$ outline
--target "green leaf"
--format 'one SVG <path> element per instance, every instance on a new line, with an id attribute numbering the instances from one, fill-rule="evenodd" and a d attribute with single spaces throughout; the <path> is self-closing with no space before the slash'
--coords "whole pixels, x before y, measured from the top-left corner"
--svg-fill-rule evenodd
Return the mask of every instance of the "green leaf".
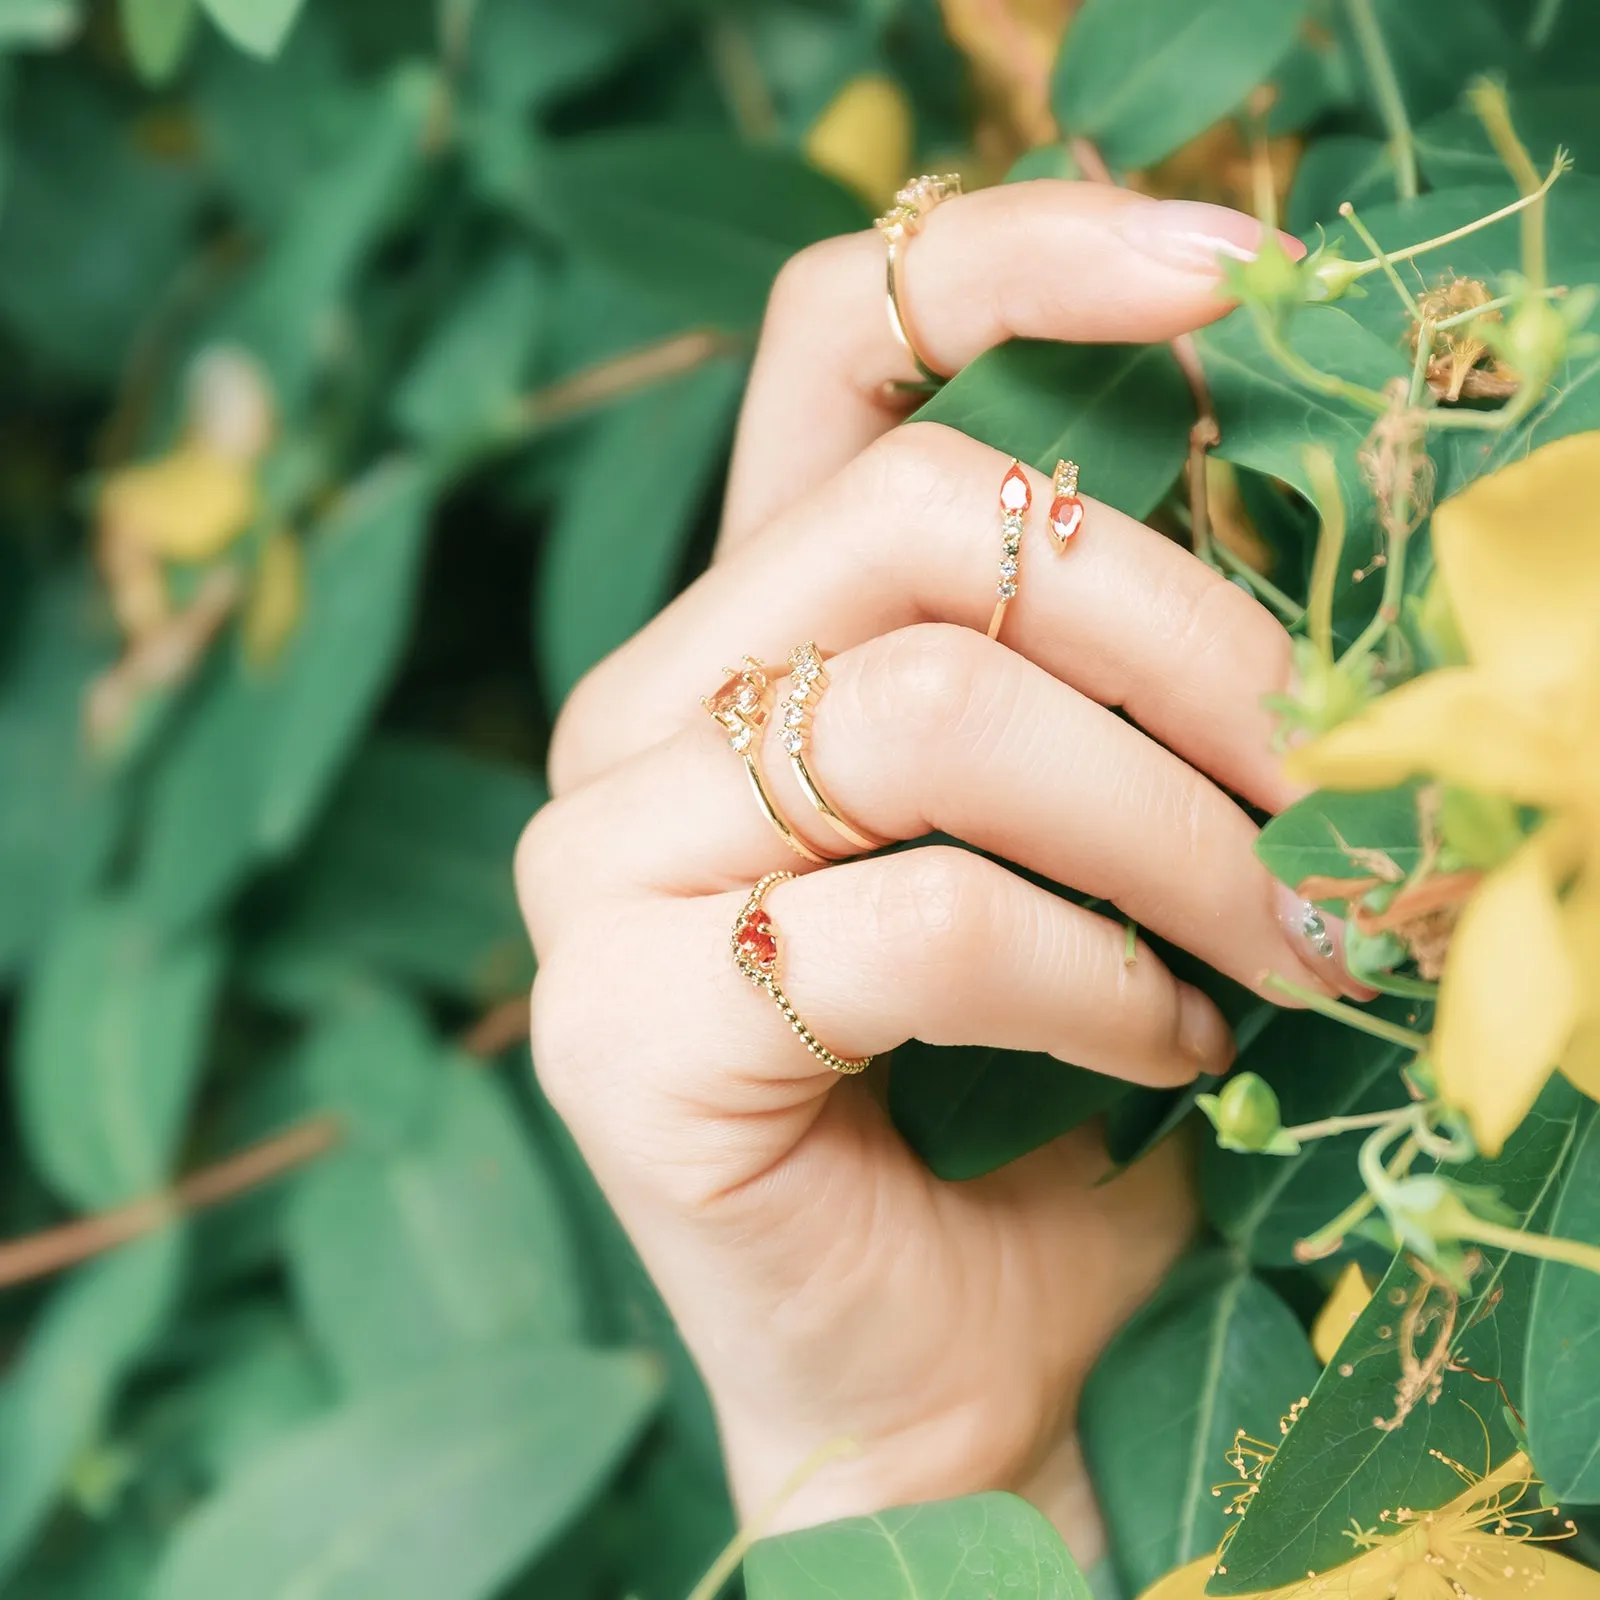
<path id="1" fill-rule="evenodd" d="M 283 855 L 300 840 L 389 679 L 408 627 L 433 485 L 414 463 L 399 460 L 378 468 L 350 488 L 312 537 L 307 565 L 305 610 L 280 659 L 265 668 L 253 668 L 233 646 L 153 780 L 144 860 L 141 864 L 142 900 L 161 927 L 178 927 L 219 905 L 257 862 Z"/>
<path id="2" fill-rule="evenodd" d="M 177 70 L 191 41 L 198 16 L 195 0 L 119 0 L 119 12 L 124 37 L 132 60 L 140 76 L 147 84 L 158 85 L 167 82 Z"/>
<path id="3" fill-rule="evenodd" d="M 88 752 L 81 713 L 87 683 L 111 661 L 110 632 L 85 572 L 77 572 L 39 584 L 20 619 L 0 684 L 0 979 L 15 970 L 50 931 L 61 912 L 101 869 L 115 840 L 118 806 L 116 789 Z"/>
<path id="4" fill-rule="evenodd" d="M 744 1569 L 748 1600 L 984 1600 L 1003 1594 L 1010 1600 L 1089 1600 L 1089 1588 L 1053 1526 L 1027 1502 L 1005 1493 L 985 1493 L 947 1501 L 895 1509 L 759 1541 L 747 1556 Z"/>
<path id="5" fill-rule="evenodd" d="M 1600 1503 L 1600 1385 L 1596 1381 L 1596 1342 L 1600 1337 L 1600 1276 L 1578 1267 L 1547 1261 L 1538 1266 L 1529 1325 L 1525 1385 L 1525 1411 L 1531 1454 L 1551 1496 L 1559 1502 Z M 1600 1117 L 1592 1116 L 1566 1171 L 1549 1231 L 1558 1236 L 1600 1245 Z"/>
<path id="6" fill-rule="evenodd" d="M 1084 466 L 1083 490 L 1136 518 L 1143 518 L 1159 503 L 1183 467 L 1193 402 L 1179 370 L 1166 346 L 1070 345 L 1039 341 L 1015 341 L 979 356 L 917 412 L 917 419 L 947 424 L 1050 474 L 1059 458 L 1075 459 Z"/>
<path id="7" fill-rule="evenodd" d="M 1258 1438 L 1276 1438 L 1279 1418 L 1315 1383 L 1318 1365 L 1291 1310 L 1231 1252 L 1211 1249 L 1180 1262 L 1157 1293 L 1102 1354 L 1085 1388 L 1079 1420 L 1083 1444 L 1126 1593 L 1137 1593 L 1168 1571 L 1215 1548 L 1226 1530 L 1225 1502 L 1211 1488 L 1229 1474 L 1224 1456 L 1239 1428 Z"/>
<path id="8" fill-rule="evenodd" d="M 151 1600 L 355 1600 L 486 1600 L 546 1546 L 611 1473 L 646 1421 L 658 1391 L 654 1368 L 636 1356 L 571 1349 L 514 1347 L 477 1354 L 368 1396 L 269 1448 L 177 1529 L 154 1586 Z"/>
<path id="9" fill-rule="evenodd" d="M 239 46 L 257 56 L 268 58 L 277 55 L 305 0 L 200 0 L 218 27 Z"/>
<path id="10" fill-rule="evenodd" d="M 1074 1067 L 1049 1056 L 988 1047 L 935 1047 L 913 1040 L 894 1051 L 889 1094 L 890 1111 L 899 1132 L 938 1177 L 953 1181 L 982 1176 L 1097 1116 L 1129 1089 L 1122 1080 Z"/>
<path id="11" fill-rule="evenodd" d="M 423 74 L 399 71 L 349 109 L 352 131 L 298 188 L 291 211 L 281 220 L 268 249 L 215 322 L 210 337 L 245 347 L 266 366 L 280 410 L 291 415 L 300 409 L 320 360 L 330 347 L 329 328 L 420 158 L 423 129 L 432 99 L 432 82 Z"/>
<path id="12" fill-rule="evenodd" d="M 1201 1154 L 1201 1195 L 1206 1218 L 1256 1264 L 1269 1267 L 1293 1266 L 1295 1242 L 1334 1219 L 1363 1189 L 1355 1158 L 1363 1134 L 1357 1132 L 1309 1142 L 1290 1157 L 1240 1155 L 1207 1143 Z M 1402 1106 L 1409 1098 L 1399 1073 L 1412 1054 L 1308 1011 L 1280 1012 L 1238 1061 L 1238 1068 L 1258 1073 L 1278 1095 L 1284 1126 Z M 1403 1020 L 1404 1010 L 1391 1010 L 1394 1020 Z"/>
<path id="13" fill-rule="evenodd" d="M 1153 164 L 1238 106 L 1253 87 L 1263 82 L 1294 43 L 1309 0 L 1085 0 L 1068 32 L 1054 77 L 1053 104 L 1061 123 L 1070 133 L 1093 140 L 1112 167 L 1131 168 Z"/>
<path id="14" fill-rule="evenodd" d="M 544 571 L 538 588 L 534 632 L 544 686 L 552 704 L 559 704 L 584 672 L 644 625 L 669 597 L 714 475 L 725 459 L 732 422 L 746 375 L 742 364 L 721 363 L 623 401 L 597 422 L 576 457 L 547 540 Z"/>
<path id="15" fill-rule="evenodd" d="M 510 249 L 502 254 L 461 290 L 455 304 L 402 377 L 393 405 L 396 424 L 422 443 L 447 444 L 491 438 L 508 424 L 539 326 L 545 298 L 545 276 L 536 259 L 523 249 Z"/>
<path id="16" fill-rule="evenodd" d="M 683 321 L 734 330 L 753 328 L 761 318 L 770 285 L 785 261 L 809 242 L 862 228 L 869 219 L 861 202 L 840 185 L 781 148 L 746 144 L 729 135 L 690 129 L 652 127 L 595 134 L 554 144 L 541 155 L 535 175 L 534 214 L 555 224 L 591 258 L 627 278 L 642 295 L 671 307 Z"/>
<path id="17" fill-rule="evenodd" d="M 1383 852 L 1403 874 L 1409 874 L 1420 862 L 1422 850 L 1415 783 L 1385 790 L 1355 793 L 1318 790 L 1271 819 L 1256 840 L 1256 855 L 1280 881 L 1294 888 L 1310 877 L 1360 878 L 1372 875 L 1351 858 L 1344 846 Z"/>
<path id="18" fill-rule="evenodd" d="M 1370 203 L 1386 203 L 1393 197 L 1394 162 L 1388 146 L 1376 139 L 1344 134 L 1313 141 L 1296 168 L 1284 227 L 1297 234 L 1311 235 L 1319 223 L 1336 235 L 1346 226 L 1338 219 L 1338 207 L 1347 200 L 1362 211 Z"/>
<path id="19" fill-rule="evenodd" d="M 1308 1407 L 1283 1440 L 1229 1546 L 1225 1573 L 1212 1577 L 1207 1593 L 1230 1596 L 1300 1582 L 1308 1570 L 1322 1571 L 1348 1560 L 1351 1518 L 1364 1527 L 1375 1523 L 1380 1508 L 1436 1508 L 1460 1492 L 1460 1479 L 1430 1451 L 1479 1469 L 1503 1459 L 1518 1447 L 1504 1420 L 1501 1397 L 1490 1380 L 1501 1380 L 1517 1405 L 1524 1363 L 1525 1316 L 1534 1274 L 1530 1260 L 1485 1248 L 1484 1262 L 1455 1313 L 1452 1371 L 1444 1372 L 1438 1403 L 1417 1405 L 1396 1429 L 1375 1425 L 1396 1415 L 1401 1363 L 1396 1347 L 1397 1324 L 1422 1282 L 1404 1254 L 1397 1259 L 1316 1385 Z M 1478 1159 L 1451 1170 L 1460 1183 L 1495 1188 L 1517 1225 L 1542 1224 L 1550 1212 L 1563 1163 L 1582 1130 L 1588 1102 L 1557 1077 L 1495 1161 Z M 1432 1348 L 1436 1326 L 1420 1337 L 1419 1354 Z"/>
<path id="20" fill-rule="evenodd" d="M 0 1495 L 0 1583 L 13 1567 L 39 1529 L 65 1485 L 78 1454 L 98 1436 L 121 1383 L 158 1332 L 176 1293 L 182 1236 L 170 1228 L 112 1253 L 77 1270 L 53 1295 L 29 1331 L 25 1345 L 0 1384 Z"/>
<path id="21" fill-rule="evenodd" d="M 68 918 L 46 948 L 24 998 L 17 1043 L 17 1088 L 28 1151 L 47 1181 L 66 1200 L 85 1211 L 108 1208 L 165 1185 L 187 1119 L 223 961 L 222 942 L 209 930 L 165 942 L 151 927 L 137 901 L 87 903 Z"/>
<path id="22" fill-rule="evenodd" d="M 400 1148 L 382 1150 L 352 1145 L 298 1179 L 286 1220 L 289 1266 L 304 1319 L 348 1392 L 363 1393 L 513 1338 L 561 1339 L 577 1333 L 582 1317 L 575 1267 L 558 1194 L 533 1152 L 502 1089 L 480 1067 L 445 1060 L 422 1127 Z"/>
<path id="23" fill-rule="evenodd" d="M 430 741 L 380 734 L 357 755 L 317 829 L 288 870 L 265 891 L 259 938 L 248 954 L 248 980 L 256 990 L 293 1007 L 322 1002 L 364 970 L 384 973 L 483 1005 L 525 989 L 532 979 L 532 959 L 516 900 L 509 864 L 521 830 L 547 797 L 544 785 L 528 772 Z"/>

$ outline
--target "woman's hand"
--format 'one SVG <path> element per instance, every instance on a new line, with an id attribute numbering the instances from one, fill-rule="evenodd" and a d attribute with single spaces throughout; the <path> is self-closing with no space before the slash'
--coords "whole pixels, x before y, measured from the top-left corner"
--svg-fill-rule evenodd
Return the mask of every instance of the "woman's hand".
<path id="1" fill-rule="evenodd" d="M 800 871 L 767 899 L 782 945 L 782 982 L 799 1016 L 840 1056 L 884 1053 L 907 1039 L 1035 1050 L 1137 1083 L 1168 1086 L 1226 1068 L 1234 1048 L 1220 1014 L 1144 948 L 1126 965 L 1121 924 L 1071 905 L 978 853 L 932 846 L 815 870 L 786 849 L 754 804 L 741 763 L 698 703 L 742 656 L 779 663 L 806 638 L 835 653 L 812 735 L 811 770 L 842 814 L 878 839 L 913 840 L 937 830 L 1105 901 L 1248 985 L 1271 969 L 1332 991 L 1339 983 L 1251 853 L 1255 827 L 1225 789 L 1270 809 L 1290 797 L 1270 755 L 1263 696 L 1286 686 L 1290 641 L 1266 610 L 1166 539 L 1101 504 L 1061 560 L 1040 533 L 1050 485 L 1033 474 L 1034 511 L 1002 644 L 986 640 L 999 546 L 997 495 L 1007 458 L 932 424 L 894 428 L 882 381 L 913 375 L 883 316 L 883 242 L 870 233 L 828 242 L 797 257 L 776 286 L 741 422 L 720 552 L 708 574 L 578 686 L 556 731 L 550 762 L 555 799 L 529 826 L 517 877 L 540 968 L 532 1005 L 536 1066 L 677 1319 L 715 1400 L 736 1499 L 749 1515 L 821 1444 L 848 1435 L 860 1451 L 814 1475 L 782 1513 L 785 1526 L 997 1486 L 1030 1495 L 1090 1560 L 1100 1535 L 1072 1432 L 1077 1395 L 1093 1358 L 1182 1247 L 1193 1222 L 1181 1148 L 1172 1143 L 1110 1185 L 1097 1132 L 1084 1128 L 983 1180 L 937 1182 L 895 1135 L 869 1076 L 843 1080 L 814 1057 L 730 959 L 730 929 L 754 881 L 778 867 Z M 1218 254 L 1249 255 L 1258 227 L 1236 213 L 1042 181 L 979 193 L 937 209 L 904 257 L 907 315 L 931 363 L 951 371 L 1007 336 L 1139 341 L 1166 338 L 1219 316 Z M 779 809 L 817 852 L 842 848 L 792 777 L 775 715 L 766 727 L 765 778 Z"/>

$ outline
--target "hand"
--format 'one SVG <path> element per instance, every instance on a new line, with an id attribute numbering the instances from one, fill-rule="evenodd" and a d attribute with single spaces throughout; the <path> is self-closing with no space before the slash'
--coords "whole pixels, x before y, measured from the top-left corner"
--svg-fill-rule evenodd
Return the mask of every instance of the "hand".
<path id="1" fill-rule="evenodd" d="M 894 1134 L 870 1074 L 843 1079 L 813 1057 L 729 958 L 730 928 L 754 881 L 775 868 L 798 869 L 766 902 L 782 939 L 782 982 L 800 1017 L 839 1055 L 883 1054 L 907 1039 L 1036 1050 L 1141 1084 L 1172 1085 L 1227 1067 L 1234 1047 L 1218 1011 L 1142 947 L 1127 966 L 1122 925 L 1067 903 L 977 853 L 931 846 L 814 870 L 786 849 L 754 804 L 740 762 L 697 703 L 743 655 L 778 663 L 805 638 L 836 652 L 812 733 L 811 768 L 841 813 L 880 840 L 914 840 L 936 830 L 1097 897 L 1248 985 L 1272 969 L 1333 991 L 1338 969 L 1312 952 L 1251 849 L 1256 829 L 1223 787 L 1271 809 L 1290 797 L 1269 753 L 1263 697 L 1287 683 L 1290 641 L 1267 611 L 1165 538 L 1092 500 L 1077 543 L 1058 561 L 1040 531 L 1050 485 L 1032 474 L 1034 509 L 1002 644 L 983 637 L 994 601 L 1002 455 L 960 434 L 926 423 L 894 428 L 881 383 L 912 374 L 883 317 L 883 243 L 869 233 L 826 242 L 794 260 L 776 285 L 741 422 L 718 557 L 707 574 L 575 690 L 552 742 L 553 802 L 534 819 L 519 850 L 518 883 L 540 967 L 532 1004 L 536 1067 L 672 1309 L 713 1395 L 737 1503 L 751 1515 L 818 1445 L 849 1435 L 860 1452 L 815 1474 L 781 1514 L 786 1527 L 994 1486 L 1029 1494 L 1092 1560 L 1099 1528 L 1072 1433 L 1077 1394 L 1095 1355 L 1182 1248 L 1194 1219 L 1181 1148 L 1173 1142 L 1108 1186 L 1098 1132 L 1085 1128 L 978 1182 L 937 1182 Z M 1218 208 L 1164 204 L 1089 185 L 1042 182 L 980 192 L 937 209 L 904 258 L 907 308 L 928 360 L 949 371 L 1011 335 L 1083 340 L 1161 340 L 1220 315 L 1217 255 L 1250 253 L 1257 224 Z M 817 852 L 842 851 L 791 775 L 774 716 L 767 728 L 764 773 L 779 809 Z"/>

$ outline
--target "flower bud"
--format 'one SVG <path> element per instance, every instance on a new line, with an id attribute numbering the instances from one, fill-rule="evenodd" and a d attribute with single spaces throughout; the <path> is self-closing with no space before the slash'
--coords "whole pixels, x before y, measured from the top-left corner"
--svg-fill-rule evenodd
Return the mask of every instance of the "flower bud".
<path id="1" fill-rule="evenodd" d="M 1364 934 L 1353 923 L 1346 926 L 1344 941 L 1346 963 L 1351 975 L 1359 980 L 1370 982 L 1373 977 L 1389 973 L 1408 958 L 1409 952 L 1403 941 L 1392 932 Z"/>
<path id="2" fill-rule="evenodd" d="M 1250 1071 L 1233 1076 L 1218 1093 L 1197 1096 L 1197 1104 L 1215 1127 L 1221 1148 L 1250 1153 L 1289 1155 L 1296 1154 L 1301 1146 L 1282 1128 L 1278 1097 L 1265 1081 Z"/>
<path id="3" fill-rule="evenodd" d="M 1322 247 L 1301 264 L 1306 280 L 1305 298 L 1312 303 L 1334 302 L 1352 294 L 1364 295 L 1358 287 L 1360 280 L 1371 269 L 1364 264 L 1351 262 L 1340 254 L 1336 247 Z"/>

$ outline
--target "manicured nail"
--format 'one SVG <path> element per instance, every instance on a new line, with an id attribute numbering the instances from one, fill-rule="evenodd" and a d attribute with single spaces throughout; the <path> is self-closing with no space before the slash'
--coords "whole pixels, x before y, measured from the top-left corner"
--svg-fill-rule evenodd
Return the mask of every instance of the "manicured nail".
<path id="1" fill-rule="evenodd" d="M 1349 974 L 1343 956 L 1344 922 L 1296 894 L 1287 885 L 1277 886 L 1279 922 L 1304 965 L 1326 982 L 1351 998 L 1363 1001 L 1375 999 L 1378 991 L 1360 983 Z"/>
<path id="2" fill-rule="evenodd" d="M 1227 207 L 1200 202 L 1173 200 L 1153 200 L 1127 207 L 1116 224 L 1124 240 L 1135 249 L 1171 267 L 1217 275 L 1225 261 L 1244 262 L 1254 260 L 1260 249 L 1264 226 L 1256 219 Z M 1306 249 L 1296 238 L 1280 232 L 1278 238 L 1292 260 L 1299 260 Z"/>
<path id="3" fill-rule="evenodd" d="M 1178 1042 L 1181 1053 L 1203 1071 L 1214 1074 L 1224 1071 L 1233 1059 L 1236 1047 L 1234 1039 L 1221 1014 L 1210 1000 L 1198 990 L 1186 984 L 1179 984 Z"/>

